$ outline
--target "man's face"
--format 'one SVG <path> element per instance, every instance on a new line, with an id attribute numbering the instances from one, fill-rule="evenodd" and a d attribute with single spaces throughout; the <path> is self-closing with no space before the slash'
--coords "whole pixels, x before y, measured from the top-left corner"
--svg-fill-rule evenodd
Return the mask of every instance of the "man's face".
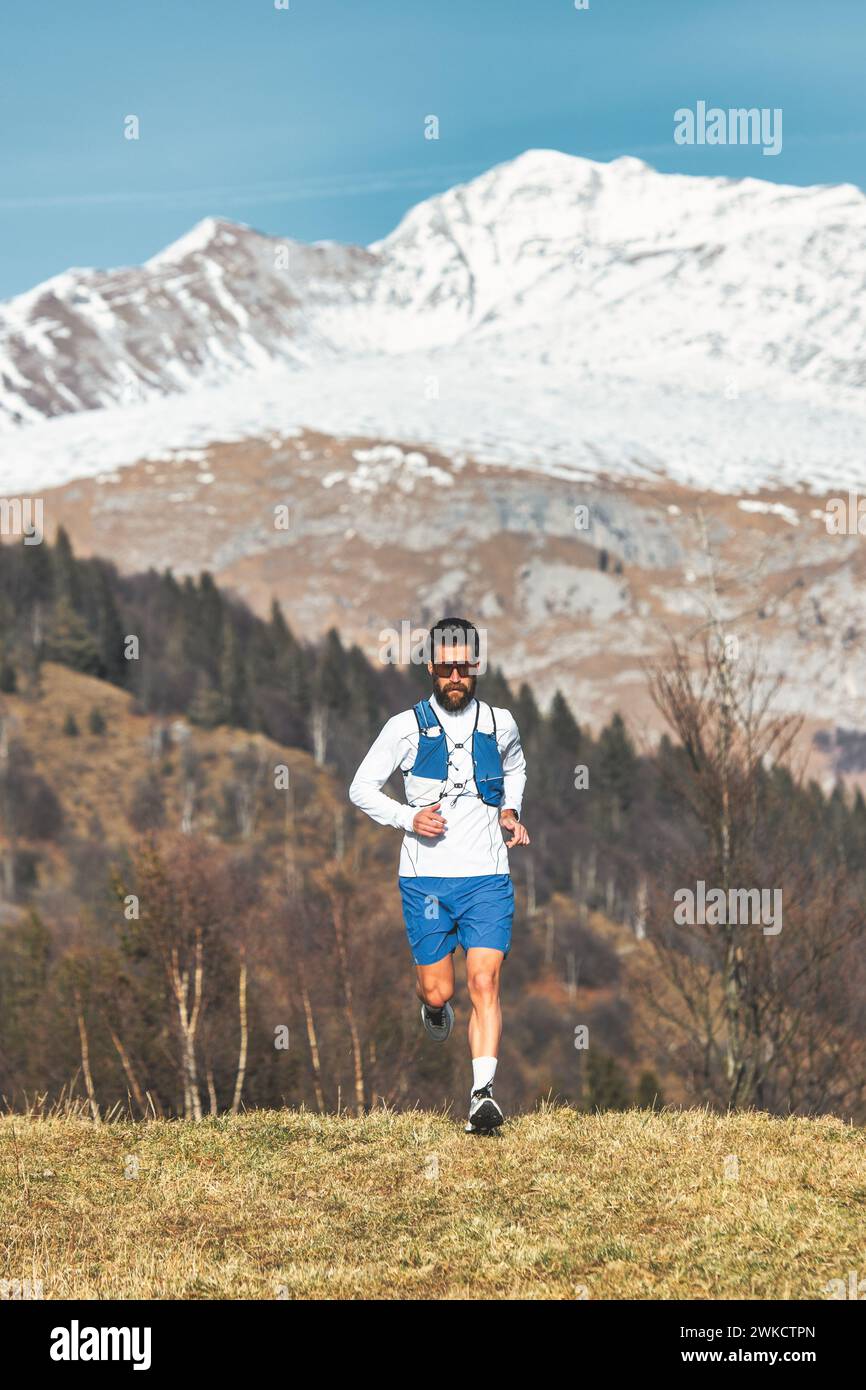
<path id="1" fill-rule="evenodd" d="M 451 645 L 444 644 L 433 651 L 435 660 L 427 665 L 433 679 L 436 698 L 443 708 L 451 712 L 458 712 L 465 708 L 473 698 L 477 681 L 478 661 L 467 646 Z"/>

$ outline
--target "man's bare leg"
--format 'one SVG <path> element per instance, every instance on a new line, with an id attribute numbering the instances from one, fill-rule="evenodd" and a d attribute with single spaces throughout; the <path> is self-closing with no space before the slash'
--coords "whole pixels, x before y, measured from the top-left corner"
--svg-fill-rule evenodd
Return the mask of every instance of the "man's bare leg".
<path id="1" fill-rule="evenodd" d="M 472 1059 L 473 1081 L 467 1130 L 489 1132 L 503 1123 L 502 1110 L 492 1096 L 492 1086 L 496 1071 L 502 1024 L 500 1000 L 500 977 L 504 953 L 493 948 L 473 947 L 466 952 L 468 986 L 473 1008 L 469 1023 L 469 1042 Z"/>
<path id="2" fill-rule="evenodd" d="M 468 990 L 473 1007 L 469 1022 L 469 1043 L 472 1057 L 498 1057 L 502 1026 L 500 998 L 500 976 L 504 953 L 491 948 L 473 947 L 466 952 Z"/>
<path id="3" fill-rule="evenodd" d="M 439 1009 L 454 995 L 454 976 L 453 955 L 449 954 L 441 960 L 431 965 L 416 965 L 416 990 L 418 997 L 432 1009 Z"/>
<path id="4" fill-rule="evenodd" d="M 418 996 L 422 1001 L 421 1017 L 424 1028 L 433 1041 L 440 1043 L 449 1039 L 454 1023 L 454 1013 L 449 1001 L 454 991 L 454 972 L 452 955 L 448 954 L 442 960 L 430 965 L 416 965 L 416 988 Z"/>

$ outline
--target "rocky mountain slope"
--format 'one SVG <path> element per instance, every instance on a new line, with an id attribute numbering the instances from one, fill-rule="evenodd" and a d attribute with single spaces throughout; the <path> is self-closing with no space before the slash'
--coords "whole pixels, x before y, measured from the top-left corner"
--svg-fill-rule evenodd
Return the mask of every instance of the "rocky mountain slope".
<path id="1" fill-rule="evenodd" d="M 63 521 L 78 551 L 113 556 L 129 570 L 170 567 L 184 575 L 209 569 L 265 616 L 276 594 L 296 630 L 313 636 L 334 625 L 375 661 L 388 631 L 430 623 L 447 610 L 468 610 L 489 630 L 490 656 L 516 684 L 527 679 L 543 701 L 560 685 L 581 720 L 598 726 L 618 708 L 627 714 L 637 735 L 651 741 L 659 726 L 647 697 L 646 665 L 665 655 L 671 635 L 699 644 L 708 628 L 709 579 L 701 516 L 714 568 L 725 634 L 736 638 L 744 658 L 757 642 L 768 670 L 786 677 L 781 701 L 807 716 L 807 738 L 821 731 L 831 763 L 812 753 L 810 775 L 866 771 L 861 739 L 835 750 L 833 729 L 866 730 L 866 670 L 862 610 L 866 560 L 859 536 L 828 535 L 822 500 L 790 489 L 747 499 L 694 491 L 662 478 L 653 484 L 565 478 L 367 438 L 347 439 L 309 432 L 173 452 L 45 492 L 45 529 Z"/>

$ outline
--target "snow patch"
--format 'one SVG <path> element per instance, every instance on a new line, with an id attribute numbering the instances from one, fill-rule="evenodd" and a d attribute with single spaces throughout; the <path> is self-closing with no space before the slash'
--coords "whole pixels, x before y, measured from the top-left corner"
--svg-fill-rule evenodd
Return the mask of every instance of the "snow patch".
<path id="1" fill-rule="evenodd" d="M 793 509 L 785 504 L 754 499 L 740 499 L 737 504 L 740 510 L 751 513 L 778 515 L 791 525 L 800 525 L 800 520 L 798 513 Z"/>

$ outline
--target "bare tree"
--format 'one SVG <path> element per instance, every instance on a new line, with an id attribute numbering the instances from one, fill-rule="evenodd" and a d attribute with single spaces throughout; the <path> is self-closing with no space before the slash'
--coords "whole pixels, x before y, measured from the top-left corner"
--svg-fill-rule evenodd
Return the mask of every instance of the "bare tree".
<path id="1" fill-rule="evenodd" d="M 297 850 L 297 823 L 294 785 L 290 776 L 286 792 L 284 823 L 284 875 L 288 945 L 291 953 L 291 966 L 294 971 L 304 1014 L 305 1029 L 310 1053 L 314 1092 L 319 1113 L 325 1113 L 325 1105 L 319 1044 L 306 971 L 304 931 L 303 875 L 299 866 Z"/>
<path id="2" fill-rule="evenodd" d="M 366 1107 L 363 1053 L 354 1004 L 352 984 L 352 976 L 347 949 L 345 918 L 347 896 L 346 887 L 337 874 L 326 876 L 326 891 L 336 942 L 338 967 L 346 1017 L 352 1050 L 356 1113 L 363 1116 Z"/>
<path id="3" fill-rule="evenodd" d="M 90 1064 L 90 1050 L 83 1005 L 80 989 L 76 987 L 74 991 L 77 1024 L 79 1033 L 80 1045 L 81 1068 L 85 1083 L 92 1118 L 95 1124 L 100 1124 L 100 1116 Z"/>
<path id="4" fill-rule="evenodd" d="M 238 1065 L 234 1092 L 231 1109 L 231 1114 L 238 1114 L 246 1072 L 249 1030 L 247 1012 L 247 973 L 246 946 L 242 943 L 239 975 L 238 998 L 240 1033 L 240 1041 Z"/>
<path id="5" fill-rule="evenodd" d="M 673 925 L 672 881 L 655 878 L 648 912 L 649 934 L 661 960 L 663 987 L 652 992 L 657 1017 L 667 1026 L 673 1055 L 682 1071 L 706 1094 L 724 1105 L 818 1108 L 852 1089 L 835 1063 L 843 1035 L 834 1028 L 846 1013 L 833 991 L 828 965 L 848 944 L 863 937 L 864 916 L 847 892 L 843 873 L 809 856 L 809 826 L 795 821 L 794 810 L 779 791 L 778 770 L 788 768 L 801 721 L 776 711 L 780 681 L 765 680 L 753 656 L 734 653 L 713 623 L 696 663 L 674 642 L 669 662 L 651 671 L 651 692 L 657 707 L 682 748 L 676 789 L 701 830 L 687 861 L 690 873 L 723 893 L 725 903 L 768 882 L 784 904 L 784 929 L 767 935 L 761 926 L 726 918 L 711 925 L 694 923 L 686 936 Z M 685 882 L 686 860 L 676 866 L 677 883 Z M 816 1000 L 823 1001 L 823 1012 L 816 1015 Z"/>
<path id="6" fill-rule="evenodd" d="M 172 1003 L 179 1055 L 179 1078 L 182 1092 L 184 1117 L 199 1120 L 203 1115 L 196 1044 L 203 1014 L 207 951 L 221 931 L 226 935 L 234 926 L 240 911 L 233 875 L 223 859 L 191 836 L 182 835 L 161 849 L 152 836 L 139 856 L 137 865 L 141 915 L 139 938 L 160 961 Z"/>
<path id="7" fill-rule="evenodd" d="M 143 1115 L 147 1114 L 148 1106 L 130 1057 L 127 1049 L 116 1030 L 109 1023 L 109 1031 L 113 1046 L 117 1052 L 132 1094 Z"/>

